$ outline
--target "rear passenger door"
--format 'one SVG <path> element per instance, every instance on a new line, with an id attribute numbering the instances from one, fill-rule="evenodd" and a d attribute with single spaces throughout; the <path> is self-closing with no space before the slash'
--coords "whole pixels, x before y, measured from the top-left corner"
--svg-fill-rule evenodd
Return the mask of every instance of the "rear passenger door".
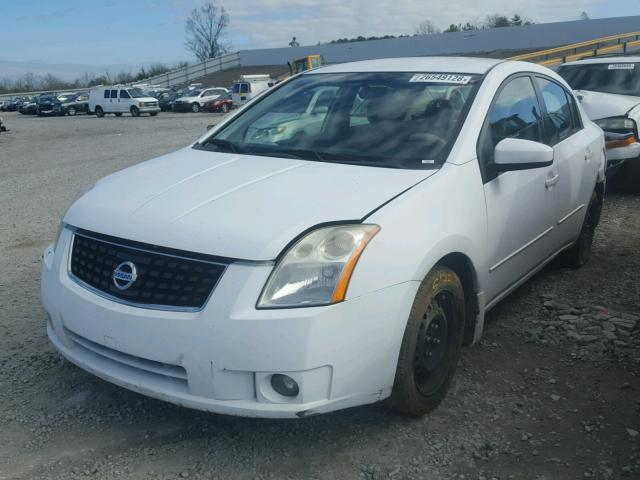
<path id="1" fill-rule="evenodd" d="M 596 160 L 590 144 L 589 135 L 582 124 L 574 98 L 563 86 L 548 77 L 536 76 L 536 83 L 543 101 L 544 113 L 545 142 L 554 149 L 554 157 L 558 167 L 557 198 L 557 211 L 556 215 L 558 248 L 574 241 L 578 236 L 591 194 L 596 182 L 595 169 L 591 168 Z"/>
<path id="2" fill-rule="evenodd" d="M 497 91 L 481 132 L 478 145 L 478 158 L 483 177 L 488 229 L 487 244 L 487 263 L 484 268 L 489 272 L 486 293 L 488 302 L 500 298 L 509 288 L 551 256 L 554 248 L 552 235 L 556 218 L 556 191 L 552 183 L 557 175 L 556 166 L 502 172 L 498 173 L 493 167 L 494 154 L 496 145 L 505 138 L 517 138 L 543 143 L 542 111 L 532 77 L 526 73 L 508 78 Z"/>

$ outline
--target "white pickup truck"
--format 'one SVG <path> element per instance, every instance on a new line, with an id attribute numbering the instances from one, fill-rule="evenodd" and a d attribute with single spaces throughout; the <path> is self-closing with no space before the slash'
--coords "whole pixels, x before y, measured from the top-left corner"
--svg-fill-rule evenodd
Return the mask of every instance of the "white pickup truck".
<path id="1" fill-rule="evenodd" d="M 640 191 L 640 149 L 638 125 L 640 121 L 640 56 L 621 56 L 617 57 L 604 57 L 565 63 L 559 67 L 558 72 L 570 85 L 575 92 L 589 118 L 601 127 L 607 136 L 607 158 L 609 171 L 620 170 L 625 181 L 636 191 Z"/>

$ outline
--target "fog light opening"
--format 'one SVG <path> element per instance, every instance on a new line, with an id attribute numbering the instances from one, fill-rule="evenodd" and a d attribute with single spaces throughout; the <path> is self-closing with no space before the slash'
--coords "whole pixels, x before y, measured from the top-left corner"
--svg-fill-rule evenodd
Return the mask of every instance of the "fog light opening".
<path id="1" fill-rule="evenodd" d="M 298 395 L 299 391 L 299 387 L 296 381 L 292 378 L 286 375 L 280 374 L 275 374 L 271 376 L 271 385 L 274 390 L 279 394 L 283 396 L 290 397 L 294 397 Z"/>

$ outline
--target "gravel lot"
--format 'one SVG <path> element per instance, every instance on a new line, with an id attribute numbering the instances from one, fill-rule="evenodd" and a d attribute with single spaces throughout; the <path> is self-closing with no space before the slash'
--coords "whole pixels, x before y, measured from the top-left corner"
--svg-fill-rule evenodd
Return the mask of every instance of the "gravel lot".
<path id="1" fill-rule="evenodd" d="M 0 475 L 0 479 L 153 479 L 337 478 L 346 479 L 640 479 L 640 197 L 609 193 L 590 264 L 576 272 L 551 265 L 490 313 L 483 342 L 464 351 L 455 386 L 443 405 L 428 418 L 413 420 L 394 415 L 375 405 L 291 422 L 235 418 L 190 411 L 137 395 L 99 380 L 61 359 L 46 340 L 44 315 L 39 302 L 40 254 L 53 238 L 61 215 L 76 192 L 111 172 L 187 145 L 220 116 L 209 114 L 161 114 L 156 118 L 94 117 L 37 118 L 3 113 L 10 133 L 0 135 Z"/>

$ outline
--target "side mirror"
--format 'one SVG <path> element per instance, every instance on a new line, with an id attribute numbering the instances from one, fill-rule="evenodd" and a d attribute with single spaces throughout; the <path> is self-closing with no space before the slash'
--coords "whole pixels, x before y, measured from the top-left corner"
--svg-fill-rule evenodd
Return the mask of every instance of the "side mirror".
<path id="1" fill-rule="evenodd" d="M 501 140 L 495 148 L 494 157 L 494 167 L 498 172 L 531 169 L 549 166 L 553 163 L 554 155 L 554 150 L 550 147 L 541 143 L 522 139 L 508 138 Z"/>

